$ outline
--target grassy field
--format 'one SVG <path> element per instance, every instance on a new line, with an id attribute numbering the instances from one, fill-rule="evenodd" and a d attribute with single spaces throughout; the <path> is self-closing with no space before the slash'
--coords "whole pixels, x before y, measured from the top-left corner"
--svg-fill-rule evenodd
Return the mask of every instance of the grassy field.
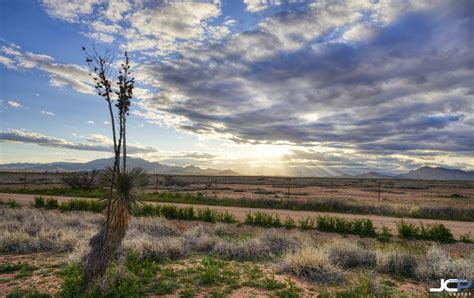
<path id="1" fill-rule="evenodd" d="M 107 275 L 105 289 L 108 296 L 141 296 L 170 294 L 183 297 L 190 297 L 203 294 L 212 297 L 232 296 L 237 297 L 267 296 L 280 297 L 336 296 L 345 297 L 397 293 L 408 296 L 426 293 L 429 286 L 436 286 L 440 279 L 448 275 L 472 277 L 474 265 L 473 244 L 460 243 L 444 244 L 414 240 L 392 239 L 388 242 L 369 237 L 347 236 L 315 230 L 304 230 L 280 228 L 266 228 L 257 226 L 178 220 L 168 220 L 163 217 L 145 216 L 133 218 L 124 243 Z M 23 207 L 12 208 L 4 205 L 0 210 L 0 294 L 15 297 L 44 294 L 72 297 L 80 296 L 82 257 L 88 249 L 87 241 L 95 232 L 103 217 L 101 213 L 53 210 Z M 97 287 L 90 295 L 96 295 Z"/>
<path id="2" fill-rule="evenodd" d="M 133 210 L 133 217 L 124 242 L 107 273 L 103 284 L 93 286 L 90 293 L 84 294 L 81 288 L 83 257 L 88 250 L 88 242 L 103 219 L 103 202 L 84 198 L 103 198 L 106 192 L 101 188 L 73 189 L 62 186 L 50 177 L 57 178 L 57 174 L 37 174 L 38 180 L 27 183 L 3 183 L 0 188 L 3 193 L 32 194 L 23 206 L 12 200 L 4 200 L 0 206 L 0 296 L 17 297 L 136 297 L 165 295 L 176 297 L 395 297 L 427 296 L 429 287 L 437 287 L 441 278 L 474 278 L 474 248 L 470 233 L 453 235 L 449 228 L 436 221 L 423 224 L 412 219 L 457 220 L 469 226 L 474 219 L 473 184 L 464 182 L 384 181 L 378 193 L 378 181 L 350 179 L 324 179 L 252 177 L 175 177 L 162 181 L 156 176 L 149 176 L 150 184 L 140 195 L 144 203 Z M 278 215 L 278 210 L 332 212 L 309 216 L 287 217 Z M 390 230 L 372 221 L 372 215 L 398 217 Z M 245 207 L 249 209 L 238 216 L 224 208 Z M 55 199 L 57 195 L 76 198 Z M 360 214 L 356 219 L 350 214 Z"/>

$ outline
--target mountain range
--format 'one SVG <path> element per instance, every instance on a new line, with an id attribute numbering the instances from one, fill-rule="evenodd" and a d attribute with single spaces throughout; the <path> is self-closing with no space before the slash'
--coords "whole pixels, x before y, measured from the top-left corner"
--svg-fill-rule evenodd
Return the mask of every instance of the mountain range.
<path id="1" fill-rule="evenodd" d="M 463 180 L 474 181 L 474 171 L 465 171 L 457 169 L 451 169 L 439 167 L 430 167 L 426 166 L 408 172 L 403 174 L 395 175 L 382 174 L 375 172 L 371 172 L 354 175 L 342 175 L 336 177 L 351 178 L 380 179 L 405 179 L 428 180 Z M 166 165 L 156 162 L 152 162 L 139 158 L 128 157 L 127 162 L 130 167 L 139 167 L 144 169 L 149 173 L 171 174 L 178 175 L 198 175 L 235 176 L 242 175 L 232 170 L 223 170 L 208 168 L 204 169 L 196 166 L 191 165 L 183 167 Z M 106 159 L 97 159 L 86 163 L 68 162 L 38 163 L 20 163 L 0 164 L 0 170 L 9 170 L 48 171 L 89 171 L 95 169 L 102 169 L 113 164 L 113 157 Z M 326 173 L 315 173 L 310 176 L 331 176 Z M 295 173 L 295 176 L 309 176 L 302 173 Z"/>
<path id="2" fill-rule="evenodd" d="M 86 163 L 68 162 L 38 163 L 20 163 L 0 164 L 0 170 L 17 170 L 40 171 L 61 171 L 65 172 L 82 171 L 90 171 L 94 169 L 102 169 L 113 164 L 113 158 L 106 158 L 102 159 L 96 159 Z M 204 169 L 191 165 L 185 167 L 164 165 L 157 162 L 152 162 L 139 158 L 127 157 L 127 165 L 132 168 L 137 167 L 142 168 L 149 173 L 153 173 L 183 175 L 206 175 L 229 176 L 236 176 L 240 174 L 231 170 L 221 170 L 209 168 Z"/>
<path id="3" fill-rule="evenodd" d="M 461 180 L 474 181 L 474 171 L 465 171 L 457 169 L 451 169 L 439 167 L 433 167 L 426 166 L 413 170 L 406 173 L 397 175 L 390 175 L 382 174 L 375 172 L 370 172 L 351 176 L 349 175 L 344 175 L 343 177 L 361 178 L 382 179 L 403 179 L 426 180 Z"/>

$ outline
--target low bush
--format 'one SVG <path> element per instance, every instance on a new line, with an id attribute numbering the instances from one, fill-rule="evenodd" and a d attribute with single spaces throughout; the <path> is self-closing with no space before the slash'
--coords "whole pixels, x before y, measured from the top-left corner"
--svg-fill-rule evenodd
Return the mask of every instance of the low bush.
<path id="1" fill-rule="evenodd" d="M 297 227 L 295 221 L 290 217 L 288 215 L 283 223 L 283 226 L 288 229 L 293 229 Z"/>
<path id="2" fill-rule="evenodd" d="M 376 256 L 376 266 L 378 271 L 389 274 L 393 274 L 406 277 L 413 277 L 415 273 L 415 269 L 417 268 L 417 258 L 411 254 L 396 250 L 394 251 L 386 251 L 388 252 L 377 251 Z"/>
<path id="3" fill-rule="evenodd" d="M 336 240 L 329 244 L 325 248 L 328 253 L 329 258 L 333 264 L 346 268 L 359 267 L 365 266 L 366 267 L 371 267 L 375 265 L 376 261 L 376 257 L 375 253 L 346 240 Z"/>
<path id="4" fill-rule="evenodd" d="M 316 224 L 314 218 L 306 217 L 298 219 L 298 228 L 302 230 L 307 230 L 314 229 L 316 228 Z"/>
<path id="5" fill-rule="evenodd" d="M 20 206 L 20 204 L 16 201 L 12 199 L 8 199 L 6 203 L 5 203 L 8 207 L 13 208 L 19 208 Z"/>
<path id="6" fill-rule="evenodd" d="M 36 208 L 44 208 L 45 206 L 45 199 L 41 196 L 37 197 L 35 197 L 34 200 L 34 205 L 32 205 Z"/>
<path id="7" fill-rule="evenodd" d="M 432 224 L 424 225 L 422 222 L 418 225 L 401 220 L 397 225 L 398 233 L 400 238 L 407 239 L 431 240 L 443 243 L 449 243 L 455 241 L 451 231 L 442 224 Z"/>
<path id="8" fill-rule="evenodd" d="M 246 216 L 245 224 L 253 226 L 271 227 L 275 227 L 275 228 L 283 226 L 282 225 L 280 219 L 277 215 L 270 214 L 261 212 L 257 212 L 253 213 L 248 213 Z"/>
<path id="9" fill-rule="evenodd" d="M 83 211 L 100 212 L 106 207 L 106 203 L 102 201 L 96 200 L 95 200 L 73 199 L 62 202 L 58 208 L 62 211 Z"/>
<path id="10" fill-rule="evenodd" d="M 327 232 L 335 232 L 345 234 L 352 234 L 369 237 L 373 237 L 377 235 L 374 227 L 372 221 L 368 219 L 354 219 L 350 220 L 337 217 L 329 216 L 318 216 L 316 220 L 316 229 Z"/>
<path id="11" fill-rule="evenodd" d="M 451 277 L 470 279 L 474 278 L 474 255 L 469 259 L 455 259 L 449 256 L 450 255 L 438 245 L 432 245 L 420 262 L 416 269 L 416 276 L 418 279 L 430 281 L 438 281 L 442 278 Z"/>
<path id="12" fill-rule="evenodd" d="M 46 206 L 45 204 L 46 209 L 57 209 L 59 206 L 57 199 L 52 198 L 48 198 L 46 201 Z"/>
<path id="13" fill-rule="evenodd" d="M 299 250 L 287 253 L 284 257 L 280 264 L 281 271 L 292 273 L 298 276 L 315 282 L 324 283 L 335 283 L 343 280 L 344 276 L 342 271 L 336 266 L 331 263 L 328 253 L 324 250 L 310 246 L 304 246 Z"/>

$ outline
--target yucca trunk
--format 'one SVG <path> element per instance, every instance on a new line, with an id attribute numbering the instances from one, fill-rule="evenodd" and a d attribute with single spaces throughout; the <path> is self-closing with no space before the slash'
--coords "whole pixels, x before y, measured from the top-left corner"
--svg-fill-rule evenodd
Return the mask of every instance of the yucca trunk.
<path id="1" fill-rule="evenodd" d="M 89 245 L 91 249 L 89 253 L 85 258 L 84 282 L 86 286 L 96 278 L 103 276 L 106 270 L 113 259 L 115 254 L 119 248 L 126 233 L 130 216 L 126 206 L 115 200 L 110 207 L 110 212 L 109 223 L 103 222 L 99 231 L 95 236 L 91 238 Z"/>

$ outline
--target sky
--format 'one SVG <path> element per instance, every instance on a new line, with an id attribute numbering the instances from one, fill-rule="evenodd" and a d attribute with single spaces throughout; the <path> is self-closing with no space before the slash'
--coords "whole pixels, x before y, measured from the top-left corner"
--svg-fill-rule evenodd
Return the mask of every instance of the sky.
<path id="1" fill-rule="evenodd" d="M 400 0 L 350 0 L 344 1 L 260 0 L 165 1 L 129 0 L 1 0 L 0 5 L 0 163 L 69 161 L 82 162 L 111 156 L 111 129 L 106 102 L 96 94 L 87 67 L 82 47 L 113 51 L 118 67 L 124 51 L 129 51 L 136 84 L 128 126 L 128 150 L 131 156 L 173 165 L 234 170 L 242 174 L 325 176 L 373 171 L 396 174 L 423 166 L 440 166 L 474 171 L 474 1 Z"/>

